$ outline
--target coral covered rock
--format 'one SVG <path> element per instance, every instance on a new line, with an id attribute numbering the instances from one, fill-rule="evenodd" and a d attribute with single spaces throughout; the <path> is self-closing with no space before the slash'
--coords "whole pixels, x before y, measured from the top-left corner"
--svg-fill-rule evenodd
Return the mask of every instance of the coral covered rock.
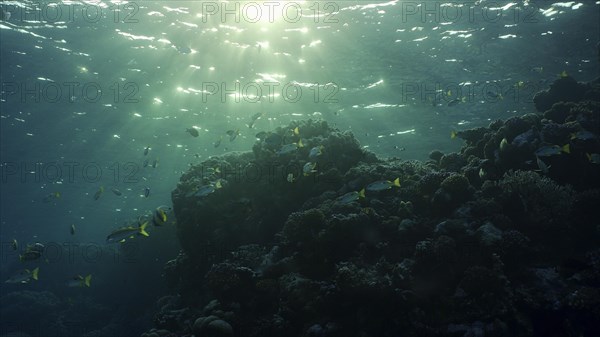
<path id="1" fill-rule="evenodd" d="M 262 134 L 250 153 L 235 153 L 214 157 L 185 173 L 172 195 L 183 252 L 165 265 L 165 278 L 181 296 L 163 299 L 154 324 L 182 336 L 290 336 L 467 336 L 594 335 L 598 314 L 600 270 L 598 207 L 600 200 L 599 130 L 600 112 L 597 100 L 590 93 L 596 92 L 599 83 L 580 84 L 569 78 L 558 79 L 547 92 L 536 95 L 536 104 L 543 114 L 527 114 L 493 122 L 488 126 L 455 133 L 466 142 L 459 153 L 432 152 L 428 163 L 378 158 L 362 150 L 350 132 L 337 131 L 321 121 L 296 122 Z M 235 179 L 237 171 L 269 174 L 247 174 L 245 179 Z"/>

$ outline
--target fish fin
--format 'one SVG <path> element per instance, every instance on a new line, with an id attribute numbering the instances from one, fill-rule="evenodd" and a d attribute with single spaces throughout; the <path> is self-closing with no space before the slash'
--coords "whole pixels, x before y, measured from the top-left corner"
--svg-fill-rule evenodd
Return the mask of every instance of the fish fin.
<path id="1" fill-rule="evenodd" d="M 148 237 L 150 235 L 145 231 L 146 225 L 147 227 L 148 222 L 146 222 L 140 226 L 139 229 L 139 233 L 144 236 Z"/>
<path id="2" fill-rule="evenodd" d="M 155 218 L 157 218 L 162 222 L 166 222 L 167 218 L 166 212 L 159 207 L 156 211 Z M 156 223 L 155 224 L 156 226 Z"/>
<path id="3" fill-rule="evenodd" d="M 360 190 L 358 195 L 359 195 L 360 198 L 365 198 L 365 188 L 364 188 Z"/>
<path id="4" fill-rule="evenodd" d="M 562 151 L 566 153 L 570 153 L 570 144 L 567 144 L 561 147 L 561 149 Z"/>
<path id="5" fill-rule="evenodd" d="M 297 145 L 299 148 L 304 147 L 304 146 L 301 139 L 300 139 L 297 144 Z"/>
<path id="6" fill-rule="evenodd" d="M 399 187 L 400 187 L 399 177 L 395 179 L 393 183 L 394 186 Z"/>
<path id="7" fill-rule="evenodd" d="M 60 198 L 61 196 L 60 192 L 55 192 L 55 196 L 56 198 Z"/>
<path id="8" fill-rule="evenodd" d="M 587 160 L 591 162 L 592 160 L 592 156 L 590 155 L 592 154 L 586 153 L 586 157 L 589 159 Z"/>
<path id="9" fill-rule="evenodd" d="M 90 274 L 86 276 L 84 280 L 84 284 L 86 287 L 90 287 L 91 282 L 91 278 L 92 278 L 91 274 Z"/>
<path id="10" fill-rule="evenodd" d="M 37 281 L 38 279 L 39 267 L 36 267 L 32 272 L 32 278 Z"/>
<path id="11" fill-rule="evenodd" d="M 451 139 L 455 139 L 457 136 L 457 132 L 453 130 L 452 132 L 451 130 L 450 137 Z"/>

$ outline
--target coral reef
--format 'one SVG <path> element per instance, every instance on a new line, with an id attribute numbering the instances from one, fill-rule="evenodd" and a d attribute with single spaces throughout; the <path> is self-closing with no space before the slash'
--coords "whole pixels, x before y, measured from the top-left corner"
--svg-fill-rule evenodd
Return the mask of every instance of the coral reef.
<path id="1" fill-rule="evenodd" d="M 0 313 L 4 321 L 11 322 L 17 322 L 21 320 L 20 316 L 23 312 L 27 312 L 30 320 L 39 321 L 47 312 L 55 310 L 60 306 L 60 301 L 58 297 L 52 293 L 47 291 L 38 292 L 34 291 L 23 290 L 18 292 L 12 292 L 2 296 L 1 301 L 3 303 Z"/>
<path id="2" fill-rule="evenodd" d="M 173 292 L 180 295 L 160 299 L 155 328 L 142 336 L 394 336 L 591 336 L 600 334 L 600 264 L 598 206 L 600 199 L 599 82 L 579 83 L 568 77 L 557 80 L 548 91 L 535 97 L 539 112 L 490 123 L 489 127 L 456 132 L 466 142 L 459 153 L 431 152 L 429 162 L 382 160 L 362 150 L 350 133 L 337 131 L 321 121 L 296 122 L 261 136 L 251 152 L 215 156 L 184 174 L 172 195 L 182 253 L 165 265 L 165 278 Z"/>
<path id="3" fill-rule="evenodd" d="M 280 154 L 268 139 L 256 143 L 252 153 L 234 153 L 212 158 L 192 168 L 182 176 L 178 185 L 171 195 L 178 221 L 178 236 L 185 253 L 196 260 L 203 259 L 208 263 L 222 252 L 247 243 L 266 243 L 272 240 L 273 235 L 280 230 L 279 224 L 307 198 L 317 196 L 328 190 L 338 190 L 342 185 L 342 177 L 352 167 L 361 162 L 376 162 L 375 156 L 362 150 L 352 135 L 331 129 L 325 122 L 310 121 L 291 124 L 288 129 L 277 128 L 270 136 L 281 141 L 277 146 L 296 144 L 301 141 L 302 146 L 289 153 Z M 312 148 L 323 146 L 323 152 L 314 160 L 316 172 L 308 174 L 302 170 L 304 165 L 310 161 L 309 154 Z M 209 195 L 199 197 L 195 195 L 197 188 L 218 183 L 222 186 Z M 297 127 L 299 131 L 297 136 L 293 131 Z"/>

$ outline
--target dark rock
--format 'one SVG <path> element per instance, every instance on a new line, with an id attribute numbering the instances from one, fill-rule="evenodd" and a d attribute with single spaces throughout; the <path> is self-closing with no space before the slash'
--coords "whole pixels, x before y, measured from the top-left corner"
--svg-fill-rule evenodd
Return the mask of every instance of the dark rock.
<path id="1" fill-rule="evenodd" d="M 583 97 L 588 88 L 586 84 L 579 83 L 568 75 L 567 77 L 557 79 L 553 82 L 548 90 L 537 93 L 534 97 L 534 103 L 538 112 L 543 112 L 551 108 L 554 103 L 561 102 L 579 102 Z"/>

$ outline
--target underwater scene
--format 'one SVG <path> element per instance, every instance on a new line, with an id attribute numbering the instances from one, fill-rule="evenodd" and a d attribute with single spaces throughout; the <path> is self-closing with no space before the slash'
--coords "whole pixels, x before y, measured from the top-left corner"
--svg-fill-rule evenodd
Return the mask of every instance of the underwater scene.
<path id="1" fill-rule="evenodd" d="M 45 1 L 1 0 L 0 9 L 0 337 L 422 337 L 600 337 L 600 1 L 491 0 L 277 1 Z"/>

